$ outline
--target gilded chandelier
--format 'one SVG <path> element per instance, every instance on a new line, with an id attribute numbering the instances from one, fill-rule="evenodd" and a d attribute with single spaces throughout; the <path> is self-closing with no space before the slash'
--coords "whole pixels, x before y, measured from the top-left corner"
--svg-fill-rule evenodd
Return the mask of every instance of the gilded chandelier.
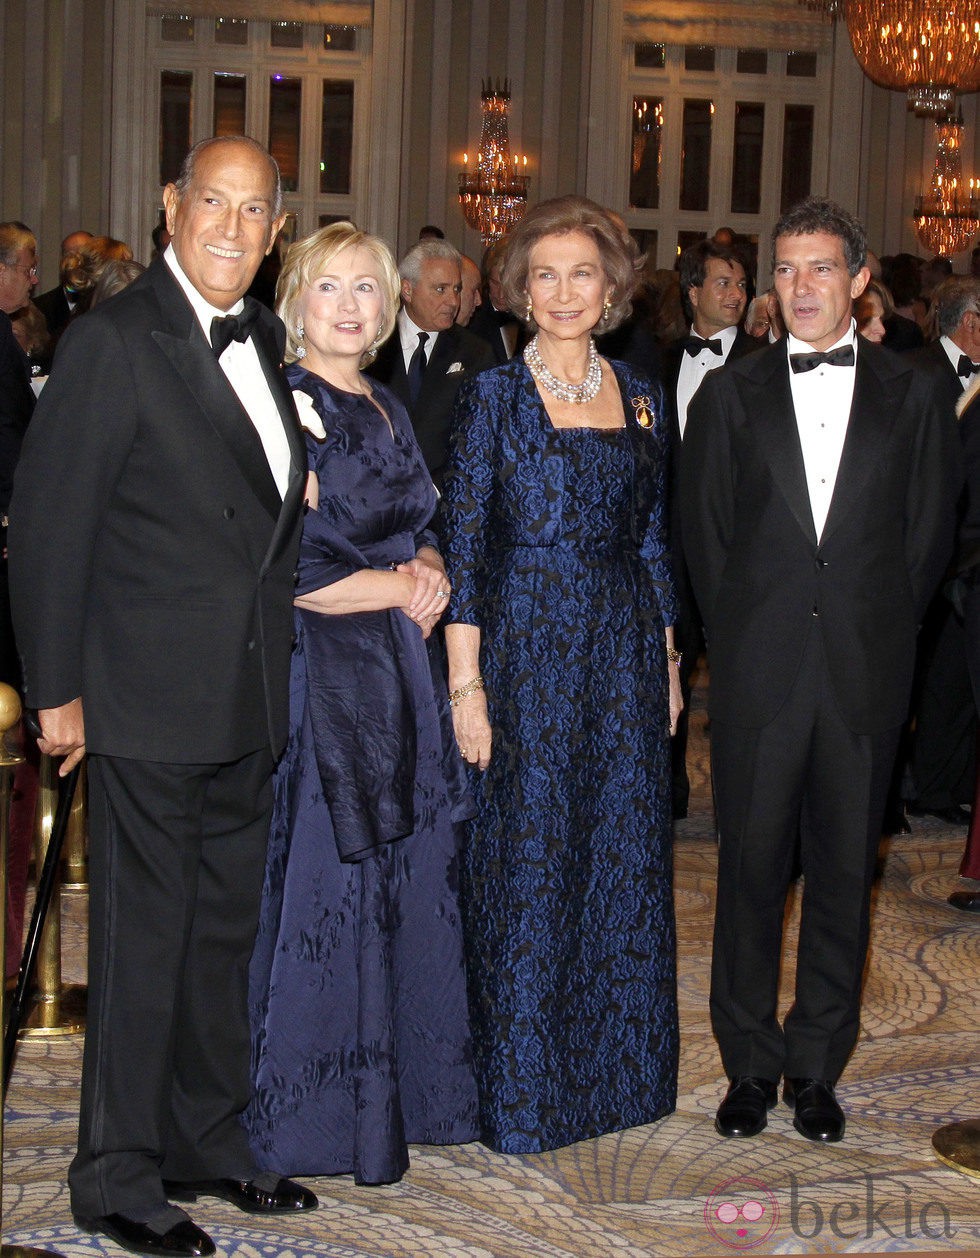
<path id="1" fill-rule="evenodd" d="M 464 154 L 464 171 L 459 174 L 459 199 L 463 214 L 469 226 L 480 233 L 484 245 L 488 246 L 508 231 L 526 213 L 529 178 L 526 173 L 527 157 L 510 156 L 508 117 L 511 98 L 508 79 L 494 87 L 489 79 L 481 84 L 482 132 L 475 171 L 470 171 L 468 155 Z"/>
<path id="2" fill-rule="evenodd" d="M 937 121 L 937 153 L 929 192 L 917 198 L 913 212 L 917 235 L 922 244 L 936 254 L 947 256 L 966 250 L 980 232 L 980 202 L 976 180 L 963 181 L 961 164 L 962 118 L 948 117 Z"/>
<path id="3" fill-rule="evenodd" d="M 919 115 L 943 117 L 952 110 L 956 94 L 980 90 L 980 13 L 974 0 L 877 0 L 799 0 L 807 7 L 844 17 L 856 58 L 866 73 L 875 82 L 885 88 L 907 90 L 910 107 Z"/>

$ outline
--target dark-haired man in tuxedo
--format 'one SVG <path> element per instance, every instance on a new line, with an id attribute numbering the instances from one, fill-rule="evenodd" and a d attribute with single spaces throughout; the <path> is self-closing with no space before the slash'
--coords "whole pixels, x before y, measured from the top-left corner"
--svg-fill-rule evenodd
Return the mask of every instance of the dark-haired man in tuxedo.
<path id="1" fill-rule="evenodd" d="M 846 1120 L 833 1091 L 857 1038 L 872 879 L 889 781 L 910 692 L 918 625 L 951 553 L 959 453 L 956 427 L 937 405 L 925 373 L 858 336 L 850 307 L 867 282 L 865 229 L 848 213 L 830 201 L 811 197 L 784 214 L 774 229 L 772 266 L 787 337 L 706 377 L 690 407 L 681 463 L 681 499 L 685 554 L 704 623 L 709 655 L 712 770 L 719 834 L 719 858 L 710 1009 L 730 1087 L 716 1114 L 716 1128 L 725 1137 L 752 1137 L 764 1128 L 782 1076 L 797 1131 L 811 1141 L 841 1140 Z M 798 841 L 804 878 L 794 1003 L 783 1025 L 776 1018 L 785 902 Z"/>
<path id="2" fill-rule="evenodd" d="M 16 478 L 9 538 L 12 599 L 28 703 L 39 709 L 42 752 L 63 757 L 62 774 L 88 753 L 90 845 L 89 1001 L 77 1153 L 68 1174 L 77 1223 L 137 1253 L 185 1256 L 214 1254 L 214 1243 L 174 1202 L 216 1195 L 253 1214 L 315 1208 L 316 1197 L 290 1180 L 258 1172 L 238 1117 L 250 1098 L 246 976 L 258 917 L 271 804 L 271 774 L 286 734 L 293 586 L 307 461 L 295 409 L 280 368 L 285 331 L 277 318 L 243 296 L 283 222 L 278 167 L 255 140 L 225 136 L 196 145 L 164 195 L 171 246 L 125 292 L 71 324 L 34 416 Z"/>
<path id="3" fill-rule="evenodd" d="M 663 352 L 663 382 L 670 406 L 670 493 L 672 558 L 678 606 L 674 643 L 681 654 L 680 672 L 684 705 L 672 743 L 672 794 L 674 819 L 687 817 L 690 790 L 686 762 L 692 676 L 703 647 L 702 625 L 685 563 L 681 538 L 677 481 L 680 454 L 689 404 L 707 373 L 758 348 L 759 343 L 741 327 L 747 300 L 747 281 L 743 265 L 729 244 L 703 239 L 684 251 L 680 258 L 681 297 L 691 322 L 689 334 L 672 342 Z"/>

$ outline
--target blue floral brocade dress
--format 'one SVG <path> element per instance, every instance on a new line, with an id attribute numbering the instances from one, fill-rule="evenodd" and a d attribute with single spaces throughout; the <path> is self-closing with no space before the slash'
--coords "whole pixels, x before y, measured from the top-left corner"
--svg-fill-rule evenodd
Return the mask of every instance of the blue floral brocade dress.
<path id="1" fill-rule="evenodd" d="M 287 748 L 274 778 L 274 806 L 259 929 L 249 976 L 254 1095 L 244 1119 L 258 1166 L 286 1174 L 350 1174 L 364 1184 L 395 1182 L 408 1168 L 408 1143 L 454 1143 L 476 1139 L 476 1096 L 466 1003 L 459 893 L 459 824 L 473 809 L 452 734 L 442 664 L 415 624 L 399 610 L 328 615 L 297 608 Z M 327 431 L 325 441 L 307 437 L 310 466 L 318 478 L 319 506 L 306 512 L 297 593 L 318 589 L 366 567 L 383 568 L 412 558 L 421 544 L 436 540 L 426 529 L 437 499 L 403 406 L 382 384 L 371 382 L 393 428 L 367 398 L 334 388 L 296 364 L 287 370 L 294 392 L 308 394 Z"/>
<path id="2" fill-rule="evenodd" d="M 669 710 L 664 631 L 675 613 L 666 538 L 664 413 L 660 388 L 622 363 L 615 364 L 627 426 L 617 430 L 553 428 L 526 365 L 517 359 L 464 384 L 456 405 L 450 466 L 442 509 L 442 549 L 454 591 L 446 621 L 478 625 L 494 749 L 488 771 L 470 774 L 478 808 L 464 842 L 464 929 L 482 1139 L 499 1152 L 539 1152 L 661 1118 L 675 1106 L 678 1050 L 671 842 Z M 652 426 L 642 425 L 633 399 L 648 398 Z"/>

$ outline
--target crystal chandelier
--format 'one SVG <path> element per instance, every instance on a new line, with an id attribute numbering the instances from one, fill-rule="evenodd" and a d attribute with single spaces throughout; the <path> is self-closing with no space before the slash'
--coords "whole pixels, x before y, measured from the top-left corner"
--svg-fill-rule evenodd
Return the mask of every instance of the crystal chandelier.
<path id="1" fill-rule="evenodd" d="M 937 119 L 937 148 L 935 165 L 928 193 L 917 198 L 914 210 L 916 233 L 921 243 L 935 254 L 947 256 L 966 250 L 980 232 L 980 202 L 976 180 L 972 179 L 965 185 L 962 177 L 961 148 L 963 125 L 962 117 Z"/>
<path id="2" fill-rule="evenodd" d="M 460 205 L 468 226 L 480 233 L 484 245 L 488 246 L 508 231 L 512 225 L 521 220 L 526 212 L 529 178 L 526 173 L 527 158 L 516 155 L 511 160 L 508 125 L 508 116 L 511 98 L 508 79 L 494 87 L 489 79 L 481 84 L 482 132 L 475 171 L 470 171 L 468 155 L 464 154 L 464 171 L 458 175 Z"/>
<path id="3" fill-rule="evenodd" d="M 922 116 L 943 117 L 953 109 L 955 94 L 980 90 L 980 14 L 975 0 L 889 0 L 799 0 L 805 7 L 844 17 L 856 58 L 865 72 L 878 86 L 908 91 L 909 107 Z"/>

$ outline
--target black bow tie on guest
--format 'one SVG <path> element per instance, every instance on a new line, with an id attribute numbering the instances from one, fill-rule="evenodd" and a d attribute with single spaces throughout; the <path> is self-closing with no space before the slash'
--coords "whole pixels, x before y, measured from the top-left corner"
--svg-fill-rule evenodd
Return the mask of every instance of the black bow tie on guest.
<path id="1" fill-rule="evenodd" d="M 834 366 L 853 366 L 855 362 L 855 353 L 853 345 L 846 345 L 824 352 L 813 351 L 806 353 L 790 354 L 789 359 L 791 367 L 794 373 L 801 373 L 810 371 L 822 364 Z"/>
<path id="2" fill-rule="evenodd" d="M 976 363 L 971 360 L 968 355 L 962 354 L 959 359 L 957 370 L 958 376 L 968 378 L 980 371 L 980 363 Z"/>
<path id="3" fill-rule="evenodd" d="M 212 320 L 210 335 L 211 343 L 216 357 L 220 357 L 223 352 L 234 339 L 243 343 L 249 338 L 259 315 L 260 305 L 254 298 L 246 297 L 244 307 L 240 314 L 221 317 L 216 315 Z"/>
<path id="4" fill-rule="evenodd" d="M 722 344 L 719 338 L 708 339 L 692 334 L 685 339 L 684 348 L 692 357 L 696 356 L 703 350 L 707 350 L 719 356 L 723 354 Z"/>

